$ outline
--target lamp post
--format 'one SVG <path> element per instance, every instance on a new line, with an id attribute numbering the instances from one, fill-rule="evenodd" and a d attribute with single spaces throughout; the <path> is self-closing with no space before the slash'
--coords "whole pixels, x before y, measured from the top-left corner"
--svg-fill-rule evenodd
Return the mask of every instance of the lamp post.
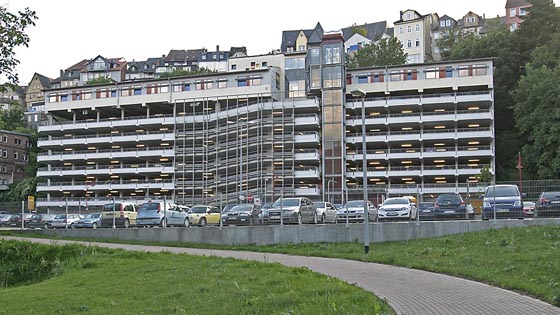
<path id="1" fill-rule="evenodd" d="M 369 254 L 369 247 L 370 243 L 369 236 L 369 211 L 368 207 L 367 176 L 367 163 L 366 159 L 367 155 L 366 148 L 366 135 L 365 112 L 365 98 L 366 94 L 363 90 L 359 89 L 351 90 L 351 94 L 355 97 L 360 97 L 362 107 L 361 111 L 362 117 L 362 154 L 363 182 L 363 191 L 364 213 L 364 248 L 365 254 Z"/>
<path id="2" fill-rule="evenodd" d="M 332 181 L 333 185 L 333 191 L 334 189 L 334 184 L 338 183 L 337 182 L 337 181 L 333 179 L 329 179 L 327 183 L 327 200 L 325 201 L 332 203 L 332 200 L 330 188 L 330 184 Z"/>
<path id="3" fill-rule="evenodd" d="M 266 198 L 267 194 L 267 186 L 268 178 L 265 178 L 264 193 L 263 199 L 263 203 L 261 204 L 265 205 L 266 204 L 267 196 Z"/>

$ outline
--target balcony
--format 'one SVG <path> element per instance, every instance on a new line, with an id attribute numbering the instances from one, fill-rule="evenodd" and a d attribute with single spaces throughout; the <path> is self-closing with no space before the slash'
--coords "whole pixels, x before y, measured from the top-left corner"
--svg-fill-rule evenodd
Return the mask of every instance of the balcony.
<path id="1" fill-rule="evenodd" d="M 294 155 L 295 162 L 296 161 L 319 161 L 320 157 L 320 155 L 319 150 L 313 149 L 300 149 L 302 150 L 297 150 Z"/>
<path id="2" fill-rule="evenodd" d="M 72 121 L 54 122 L 50 123 L 44 121 L 44 125 L 39 126 L 39 132 L 41 133 L 57 131 L 61 132 L 75 130 L 83 130 L 101 128 L 126 127 L 149 125 L 173 125 L 175 121 L 174 115 L 170 114 L 165 115 L 159 115 L 151 117 L 143 116 L 133 116 L 122 119 L 116 118 L 114 117 L 96 120 L 93 119 Z"/>
<path id="3" fill-rule="evenodd" d="M 294 139 L 295 143 L 300 144 L 306 143 L 319 144 L 320 140 L 320 135 L 316 132 L 299 132 L 295 135 Z"/>
<path id="4" fill-rule="evenodd" d="M 91 175 L 132 174 L 159 173 L 173 174 L 175 169 L 172 163 L 148 163 L 147 165 L 143 164 L 103 165 L 93 166 L 95 165 L 81 166 L 55 167 L 48 168 L 48 167 L 39 168 L 37 172 L 37 177 L 75 176 Z"/>
<path id="5" fill-rule="evenodd" d="M 77 145 L 83 145 L 106 143 L 140 142 L 151 141 L 175 141 L 175 136 L 173 131 L 144 131 L 142 132 L 132 132 L 126 133 L 104 134 L 82 135 L 63 137 L 42 138 L 38 140 L 38 146 L 41 147 L 64 146 Z"/>
<path id="6" fill-rule="evenodd" d="M 294 190 L 294 194 L 297 196 L 319 196 L 321 193 L 319 188 L 315 185 L 309 185 L 312 187 L 296 187 Z"/>
<path id="7" fill-rule="evenodd" d="M 37 155 L 37 162 L 62 161 L 78 160 L 99 159 L 127 158 L 129 157 L 165 157 L 174 158 L 174 150 L 170 147 L 150 147 L 148 148 L 133 148 L 123 149 L 101 150 L 75 151 L 54 152 L 50 154 L 48 153 L 41 153 Z"/>
<path id="8" fill-rule="evenodd" d="M 112 181 L 86 182 L 80 182 L 76 181 L 72 182 L 59 182 L 45 183 L 37 183 L 37 192 L 72 191 L 97 191 L 120 190 L 154 189 L 162 189 L 173 190 L 174 188 L 173 180 L 165 180 L 149 182 L 143 182 L 130 180 L 126 181 L 124 180 L 120 181 L 116 180 Z"/>
<path id="9" fill-rule="evenodd" d="M 294 171 L 294 177 L 300 179 L 304 178 L 308 178 L 319 179 L 320 175 L 320 171 L 319 168 L 315 167 L 312 167 L 308 168 L 295 168 Z"/>

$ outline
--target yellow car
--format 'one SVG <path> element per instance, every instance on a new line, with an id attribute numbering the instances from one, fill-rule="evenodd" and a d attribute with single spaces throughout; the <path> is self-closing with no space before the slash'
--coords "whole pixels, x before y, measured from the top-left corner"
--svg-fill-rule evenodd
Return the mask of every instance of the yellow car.
<path id="1" fill-rule="evenodd" d="M 192 206 L 188 213 L 189 224 L 192 225 L 206 226 L 208 224 L 215 225 L 219 225 L 221 219 L 221 215 L 220 211 L 217 207 L 204 205 L 196 205 Z"/>

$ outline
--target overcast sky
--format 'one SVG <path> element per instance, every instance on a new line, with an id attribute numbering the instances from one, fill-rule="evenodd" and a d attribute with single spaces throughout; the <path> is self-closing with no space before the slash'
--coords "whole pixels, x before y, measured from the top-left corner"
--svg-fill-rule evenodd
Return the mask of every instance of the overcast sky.
<path id="1" fill-rule="evenodd" d="M 246 46 L 250 55 L 264 54 L 280 48 L 282 30 L 312 29 L 319 20 L 325 31 L 339 30 L 355 23 L 359 24 L 386 21 L 392 26 L 399 18 L 399 10 L 414 9 L 423 14 L 436 13 L 442 16 L 446 14 L 458 20 L 469 11 L 488 17 L 505 16 L 505 0 L 477 0 L 463 1 L 441 0 L 343 1 L 325 0 L 235 1 L 127 0 L 0 0 L 0 4 L 12 12 L 28 7 L 38 13 L 37 25 L 27 31 L 31 38 L 29 48 L 18 48 L 16 54 L 21 63 L 18 69 L 21 85 L 27 85 L 35 72 L 53 78 L 59 77 L 59 69 L 65 69 L 83 59 L 90 59 L 100 55 L 107 57 L 124 57 L 127 61 L 142 60 L 167 54 L 170 49 L 194 49 L 204 47 L 213 52 L 218 44 L 221 50 L 228 50 L 232 46 Z"/>

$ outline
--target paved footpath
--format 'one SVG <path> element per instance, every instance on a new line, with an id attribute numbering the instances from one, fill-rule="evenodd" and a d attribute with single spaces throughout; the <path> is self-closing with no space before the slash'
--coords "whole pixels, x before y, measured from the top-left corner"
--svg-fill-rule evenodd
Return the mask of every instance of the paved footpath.
<path id="1" fill-rule="evenodd" d="M 182 253 L 194 255 L 228 257 L 266 262 L 274 262 L 293 267 L 306 267 L 310 270 L 338 278 L 361 287 L 388 301 L 389 305 L 400 315 L 500 315 L 560 315 L 560 309 L 544 302 L 517 293 L 480 283 L 435 273 L 380 264 L 328 258 L 294 256 L 282 254 L 261 253 L 238 251 L 200 249 L 117 244 L 9 237 L 1 237 L 5 239 L 16 239 L 48 244 L 81 243 L 87 245 L 139 251 L 156 252 L 166 251 L 174 253 Z"/>

